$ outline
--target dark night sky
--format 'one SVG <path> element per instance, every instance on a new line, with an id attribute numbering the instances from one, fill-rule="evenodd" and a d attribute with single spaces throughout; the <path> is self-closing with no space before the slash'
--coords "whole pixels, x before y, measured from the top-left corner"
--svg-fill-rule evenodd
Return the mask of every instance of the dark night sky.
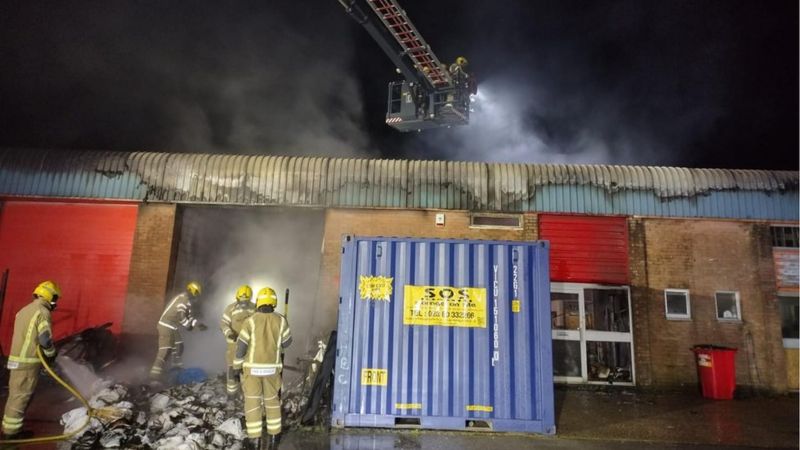
<path id="1" fill-rule="evenodd" d="M 444 63 L 464 54 L 481 83 L 479 101 L 470 127 L 402 135 L 384 125 L 386 83 L 396 77 L 393 66 L 362 28 L 349 18 L 336 0 L 235 2 L 120 1 L 92 2 L 3 1 L 0 9 L 0 147 L 182 151 L 417 158 L 492 161 L 641 164 L 797 170 L 798 164 L 798 4 L 797 0 L 747 1 L 726 0 L 514 1 L 399 0 L 409 16 Z"/>

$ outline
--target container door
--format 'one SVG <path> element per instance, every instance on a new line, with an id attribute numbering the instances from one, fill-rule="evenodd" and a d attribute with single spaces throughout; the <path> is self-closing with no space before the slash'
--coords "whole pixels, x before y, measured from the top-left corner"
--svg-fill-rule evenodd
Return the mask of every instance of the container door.
<path id="1" fill-rule="evenodd" d="M 343 246 L 336 368 L 332 422 L 334 426 L 409 427 L 552 433 L 552 341 L 548 305 L 549 294 L 547 244 L 541 242 L 512 244 L 507 242 L 354 238 L 346 237 Z"/>
<path id="2" fill-rule="evenodd" d="M 53 314 L 54 337 L 58 339 L 90 327 L 112 322 L 112 332 L 120 332 L 126 297 L 131 254 L 137 215 L 137 204 L 90 204 L 20 201 L 6 201 L 0 213 L 0 274 L 8 270 L 5 284 L 0 339 L 4 353 L 9 351 L 16 312 L 30 301 L 33 288 L 42 281 L 52 279 L 60 285 L 63 296 Z"/>

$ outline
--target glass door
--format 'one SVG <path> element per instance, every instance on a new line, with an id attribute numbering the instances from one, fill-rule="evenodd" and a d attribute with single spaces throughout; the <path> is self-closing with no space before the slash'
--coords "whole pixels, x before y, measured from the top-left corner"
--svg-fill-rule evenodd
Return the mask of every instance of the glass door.
<path id="1" fill-rule="evenodd" d="M 578 383 L 610 383 L 633 384 L 634 380 L 633 346 L 629 289 L 625 287 L 572 283 L 551 283 L 551 309 L 554 377 L 557 382 Z"/>
<path id="2" fill-rule="evenodd" d="M 584 346 L 582 320 L 582 304 L 580 300 L 580 291 L 568 292 L 564 290 L 557 292 L 551 290 L 551 306 L 553 361 L 554 378 L 556 382 L 579 383 L 585 382 L 585 372 L 584 359 L 580 356 L 585 353 Z"/>

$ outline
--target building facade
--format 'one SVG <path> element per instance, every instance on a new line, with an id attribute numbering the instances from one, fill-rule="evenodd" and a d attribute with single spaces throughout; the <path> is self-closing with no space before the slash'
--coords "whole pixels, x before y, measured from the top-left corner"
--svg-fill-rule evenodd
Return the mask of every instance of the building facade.
<path id="1" fill-rule="evenodd" d="M 709 344 L 737 347 L 737 383 L 740 387 L 777 392 L 798 389 L 798 172 L 615 166 L 544 165 L 152 153 L 62 152 L 0 150 L 0 270 L 4 271 L 0 331 L 6 344 L 15 310 L 30 297 L 27 289 L 43 278 L 57 278 L 74 297 L 64 299 L 62 317 L 56 317 L 56 335 L 111 321 L 128 342 L 151 342 L 166 294 L 189 277 L 202 277 L 214 284 L 219 269 L 260 240 L 270 243 L 262 253 L 275 253 L 266 265 L 297 264 L 288 272 L 269 275 L 300 291 L 302 309 L 310 310 L 294 328 L 309 336 L 335 328 L 342 235 L 511 240 L 522 241 L 544 239 L 551 242 L 551 305 L 555 380 L 566 383 L 613 383 L 659 388 L 690 387 L 697 383 L 692 345 Z M 249 245 L 233 242 L 238 235 L 247 236 Z"/>

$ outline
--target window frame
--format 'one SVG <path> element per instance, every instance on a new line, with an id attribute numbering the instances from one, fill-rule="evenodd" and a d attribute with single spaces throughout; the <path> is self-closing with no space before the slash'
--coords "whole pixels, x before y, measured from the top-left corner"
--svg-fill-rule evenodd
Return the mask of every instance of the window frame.
<path id="1" fill-rule="evenodd" d="M 786 302 L 790 302 L 796 304 L 800 301 L 799 297 L 787 296 L 778 296 L 779 307 L 781 319 L 782 327 L 782 337 L 783 347 L 787 349 L 800 349 L 800 337 L 786 337 L 783 333 L 784 311 L 785 311 L 784 304 Z"/>
<path id="2" fill-rule="evenodd" d="M 742 322 L 742 312 L 740 300 L 740 296 L 739 291 L 715 291 L 714 297 L 715 299 L 715 312 L 717 321 L 722 322 Z M 718 298 L 717 297 L 718 294 L 733 294 L 737 311 L 737 318 L 728 318 L 720 317 L 719 312 Z"/>
<path id="3" fill-rule="evenodd" d="M 664 296 L 665 316 L 667 320 L 688 321 L 692 320 L 691 311 L 691 306 L 690 291 L 687 289 L 678 289 L 668 288 L 664 290 Z M 670 313 L 668 306 L 668 294 L 672 293 L 684 294 L 687 314 L 682 314 Z"/>
<path id="4" fill-rule="evenodd" d="M 524 230 L 524 214 L 492 213 L 470 213 L 470 221 L 469 228 L 478 229 L 491 229 L 514 230 Z M 518 224 L 516 226 L 510 225 L 480 224 L 475 224 L 475 218 L 478 217 L 516 219 Z"/>
<path id="5" fill-rule="evenodd" d="M 770 227 L 770 234 L 772 247 L 777 248 L 790 248 L 792 249 L 800 247 L 800 229 L 797 225 L 779 224 L 772 224 Z M 791 239 L 787 239 L 787 230 L 789 232 Z M 786 245 L 788 240 L 795 245 Z M 794 230 L 793 232 L 788 230 Z"/>

